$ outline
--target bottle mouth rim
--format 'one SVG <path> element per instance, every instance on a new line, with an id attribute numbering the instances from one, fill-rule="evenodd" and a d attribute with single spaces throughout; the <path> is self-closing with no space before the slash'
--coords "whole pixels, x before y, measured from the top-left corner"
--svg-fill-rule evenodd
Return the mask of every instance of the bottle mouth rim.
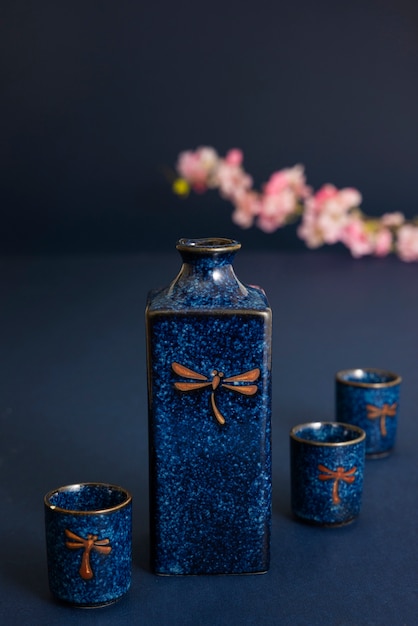
<path id="1" fill-rule="evenodd" d="M 183 252 L 202 254 L 209 253 L 213 254 L 214 253 L 236 252 L 241 248 L 241 244 L 237 241 L 229 238 L 215 237 L 209 237 L 205 238 L 182 238 L 178 240 L 176 247 L 178 251 Z"/>

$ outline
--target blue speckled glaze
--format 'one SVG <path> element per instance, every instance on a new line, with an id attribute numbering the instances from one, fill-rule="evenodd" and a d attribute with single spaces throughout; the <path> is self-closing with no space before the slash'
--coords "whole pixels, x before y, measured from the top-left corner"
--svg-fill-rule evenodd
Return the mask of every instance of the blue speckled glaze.
<path id="1" fill-rule="evenodd" d="M 118 486 L 90 483 L 59 488 L 45 496 L 45 516 L 48 571 L 50 590 L 57 599 L 81 607 L 103 606 L 119 599 L 128 591 L 131 582 L 132 502 L 130 494 Z M 83 578 L 80 572 L 84 549 L 83 544 L 79 548 L 71 549 L 66 544 L 75 540 L 67 536 L 66 530 L 85 540 L 90 535 L 95 535 L 98 542 L 108 539 L 105 545 L 111 549 L 108 554 L 101 553 L 93 547 L 90 552 L 89 557 L 92 574 L 90 579 Z"/>
<path id="2" fill-rule="evenodd" d="M 336 375 L 336 412 L 337 420 L 359 426 L 366 432 L 366 454 L 369 458 L 387 456 L 395 446 L 399 408 L 401 378 L 398 375 L 388 371 L 371 368 L 343 370 Z"/>
<path id="3" fill-rule="evenodd" d="M 352 521 L 358 516 L 361 506 L 365 457 L 365 435 L 362 430 L 347 424 L 332 422 L 320 422 L 296 426 L 290 432 L 291 479 L 291 501 L 293 514 L 303 521 L 324 526 L 337 526 L 346 524 Z M 335 485 L 339 470 L 344 473 Z"/>
<path id="4" fill-rule="evenodd" d="M 150 293 L 147 310 L 149 393 L 151 562 L 155 573 L 170 575 L 201 574 L 234 574 L 262 572 L 268 570 L 271 517 L 271 313 L 262 290 L 243 286 L 235 276 L 231 264 L 233 254 L 240 245 L 228 240 L 182 240 L 178 247 L 183 257 L 183 268 L 178 276 L 168 288 Z M 229 383 L 227 379 L 257 370 L 255 381 L 236 380 Z M 257 385 L 255 393 L 247 395 L 236 390 L 247 385 Z M 215 372 L 222 372 L 220 385 L 214 389 L 211 383 Z M 194 382 L 206 385 L 185 390 L 175 386 Z M 199 377 L 173 370 L 173 363 L 177 363 Z M 221 424 L 216 416 L 212 400 L 225 422 Z"/>

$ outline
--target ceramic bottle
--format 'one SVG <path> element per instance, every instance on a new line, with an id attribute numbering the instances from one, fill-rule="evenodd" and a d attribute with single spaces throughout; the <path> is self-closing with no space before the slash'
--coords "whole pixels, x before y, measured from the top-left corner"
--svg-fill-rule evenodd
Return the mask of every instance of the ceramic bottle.
<path id="1" fill-rule="evenodd" d="M 219 238 L 201 239 L 182 239 L 176 244 L 183 262 L 179 273 L 169 286 L 149 293 L 146 312 L 148 383 L 151 565 L 154 572 L 162 575 L 262 573 L 268 569 L 271 519 L 271 311 L 262 288 L 242 284 L 235 274 L 232 263 L 235 253 L 242 247 L 235 240 Z"/>

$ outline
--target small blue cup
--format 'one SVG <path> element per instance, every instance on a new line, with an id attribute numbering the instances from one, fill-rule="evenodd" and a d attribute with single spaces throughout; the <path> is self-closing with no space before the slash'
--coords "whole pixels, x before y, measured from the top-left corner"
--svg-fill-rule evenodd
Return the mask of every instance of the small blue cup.
<path id="1" fill-rule="evenodd" d="M 132 510 L 132 498 L 129 492 L 119 486 L 101 483 L 82 483 L 58 488 L 48 493 L 44 499 L 48 572 L 50 590 L 58 600 L 80 607 L 97 607 L 110 604 L 121 598 L 129 589 L 131 580 Z"/>
<path id="2" fill-rule="evenodd" d="M 336 375 L 336 420 L 358 426 L 366 432 L 366 458 L 378 458 L 386 456 L 391 452 L 395 444 L 398 420 L 401 377 L 393 372 L 372 368 L 359 368 L 339 371 Z"/>
<path id="3" fill-rule="evenodd" d="M 365 457 L 365 432 L 356 426 L 334 422 L 313 422 L 295 426 L 290 432 L 291 482 L 291 502 L 293 514 L 302 521 L 324 526 L 340 526 L 351 522 L 358 516 L 361 506 Z"/>

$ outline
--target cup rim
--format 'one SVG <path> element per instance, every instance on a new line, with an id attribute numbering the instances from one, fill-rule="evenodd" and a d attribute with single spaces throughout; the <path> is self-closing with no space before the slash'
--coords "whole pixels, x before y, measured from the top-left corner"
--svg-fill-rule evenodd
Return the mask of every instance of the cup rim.
<path id="1" fill-rule="evenodd" d="M 400 384 L 402 381 L 402 377 L 394 372 L 387 370 L 378 368 L 361 367 L 357 368 L 350 368 L 338 371 L 336 374 L 336 382 L 350 386 L 365 388 L 384 388 L 394 386 Z M 346 380 L 342 377 L 353 372 L 368 372 L 373 373 L 390 378 L 390 380 L 383 382 L 365 382 L 353 380 Z"/>
<path id="2" fill-rule="evenodd" d="M 128 490 L 120 486 L 111 483 L 93 482 L 80 482 L 59 487 L 48 492 L 44 497 L 44 505 L 50 510 L 54 512 L 64 513 L 74 515 L 94 515 L 110 513 L 123 508 L 129 504 L 132 500 L 132 495 Z M 59 492 L 64 492 L 75 491 L 81 487 L 97 487 L 124 493 L 124 500 L 118 504 L 113 506 L 101 509 L 83 510 L 75 510 L 63 508 L 52 504 L 50 500 L 51 497 Z"/>
<path id="3" fill-rule="evenodd" d="M 290 430 L 290 437 L 295 441 L 302 443 L 319 447 L 338 447 L 348 446 L 360 443 L 366 439 L 366 433 L 361 427 L 343 422 L 333 421 L 318 421 L 314 422 L 309 422 L 296 425 Z M 332 442 L 308 440 L 296 434 L 296 431 L 307 427 L 316 428 L 327 425 L 330 426 L 340 426 L 350 431 L 357 433 L 357 437 L 348 441 Z"/>

